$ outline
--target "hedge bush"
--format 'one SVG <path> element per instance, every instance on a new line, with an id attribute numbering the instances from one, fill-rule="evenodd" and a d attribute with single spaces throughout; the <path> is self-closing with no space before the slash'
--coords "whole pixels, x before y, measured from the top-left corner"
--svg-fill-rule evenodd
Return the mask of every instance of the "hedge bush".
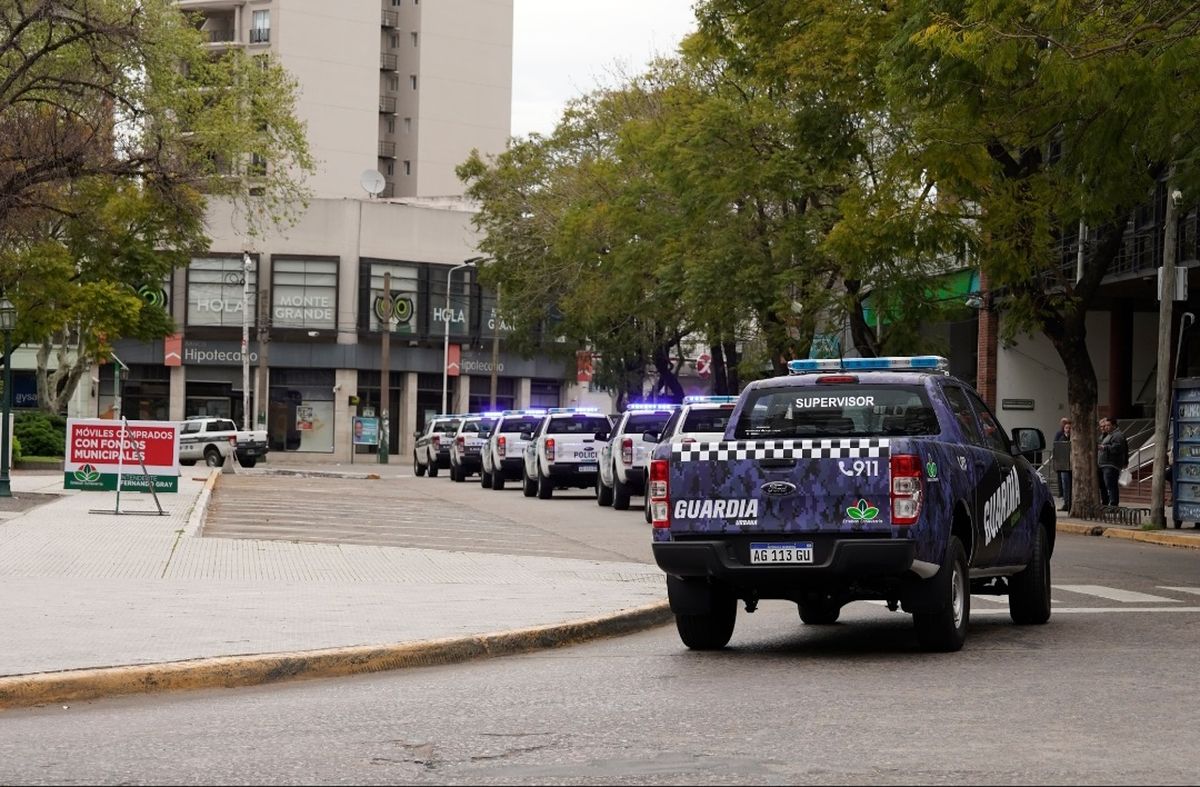
<path id="1" fill-rule="evenodd" d="M 66 418 L 37 411 L 27 411 L 14 414 L 14 434 L 20 442 L 22 455 L 27 456 L 41 456 L 62 457 L 65 453 Z"/>

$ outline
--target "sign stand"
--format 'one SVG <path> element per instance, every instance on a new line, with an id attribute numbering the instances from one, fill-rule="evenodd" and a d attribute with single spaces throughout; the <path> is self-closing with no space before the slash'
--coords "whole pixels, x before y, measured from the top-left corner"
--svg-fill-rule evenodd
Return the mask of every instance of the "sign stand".
<path id="1" fill-rule="evenodd" d="M 116 502 L 114 510 L 100 509 L 92 509 L 88 512 L 93 514 L 132 515 L 149 515 L 164 516 L 169 515 L 163 509 L 157 495 L 154 478 L 146 469 L 143 452 L 138 451 L 138 459 L 140 466 L 156 505 L 157 511 L 120 511 L 120 498 L 124 469 L 123 464 L 128 428 L 127 419 L 122 415 L 122 427 L 120 433 L 120 442 L 118 454 L 118 466 L 116 486 Z"/>

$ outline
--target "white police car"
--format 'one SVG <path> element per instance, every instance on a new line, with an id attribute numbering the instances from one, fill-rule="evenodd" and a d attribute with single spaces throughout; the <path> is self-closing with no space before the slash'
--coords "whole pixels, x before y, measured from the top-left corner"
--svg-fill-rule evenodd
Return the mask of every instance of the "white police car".
<path id="1" fill-rule="evenodd" d="M 468 476 L 481 472 L 482 462 L 482 450 L 490 433 L 491 428 L 500 414 L 495 412 L 471 414 L 462 417 L 457 431 L 454 435 L 450 447 L 450 478 L 456 482 L 464 482 Z"/>
<path id="2" fill-rule="evenodd" d="M 414 474 L 419 477 L 427 474 L 432 478 L 437 476 L 439 469 L 450 468 L 450 442 L 458 427 L 460 416 L 451 414 L 439 414 L 429 419 L 424 428 L 415 433 L 416 441 L 413 454 L 413 462 Z"/>
<path id="3" fill-rule="evenodd" d="M 589 488 L 594 486 L 599 467 L 599 452 L 605 441 L 596 435 L 607 435 L 612 425 L 607 416 L 603 415 L 595 408 L 550 408 L 534 433 L 524 433 L 523 438 L 528 440 L 524 455 L 524 496 L 549 500 L 555 488 Z"/>
<path id="4" fill-rule="evenodd" d="M 620 415 L 600 453 L 600 465 L 595 487 L 596 500 L 599 506 L 611 506 L 619 511 L 629 509 L 631 495 L 644 495 L 647 462 L 658 435 L 679 406 L 674 404 L 634 403 L 629 405 L 624 413 Z"/>
<path id="5" fill-rule="evenodd" d="M 730 417 L 738 400 L 738 396 L 704 395 L 693 395 L 684 398 L 683 403 L 657 435 L 655 445 L 645 451 L 643 465 L 643 478 L 648 478 L 649 466 L 654 447 L 664 444 L 679 445 L 700 442 L 718 441 L 722 439 Z M 648 495 L 644 495 L 643 513 L 646 522 L 651 523 L 650 499 Z"/>
<path id="6" fill-rule="evenodd" d="M 482 459 L 481 482 L 482 487 L 499 491 L 504 489 L 506 481 L 516 481 L 522 478 L 524 463 L 524 451 L 528 441 L 523 438 L 523 433 L 533 433 L 547 413 L 544 409 L 529 409 L 504 411 L 494 424 L 483 448 Z"/>

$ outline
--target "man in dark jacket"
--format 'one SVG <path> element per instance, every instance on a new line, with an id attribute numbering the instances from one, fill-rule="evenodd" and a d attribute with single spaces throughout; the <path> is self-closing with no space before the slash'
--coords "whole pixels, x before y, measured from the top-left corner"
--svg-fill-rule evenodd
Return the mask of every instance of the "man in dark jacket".
<path id="1" fill-rule="evenodd" d="M 1070 459 L 1071 420 L 1064 417 L 1060 423 L 1060 429 L 1055 436 L 1052 457 L 1053 468 L 1057 473 L 1061 495 L 1063 502 L 1061 511 L 1069 512 L 1071 508 L 1072 496 L 1072 476 Z"/>
<path id="2" fill-rule="evenodd" d="M 1098 462 L 1100 478 L 1100 487 L 1102 504 L 1108 506 L 1119 506 L 1119 472 L 1128 465 L 1128 448 L 1126 439 L 1112 418 L 1105 417 L 1100 420 L 1101 437 L 1098 450 Z"/>

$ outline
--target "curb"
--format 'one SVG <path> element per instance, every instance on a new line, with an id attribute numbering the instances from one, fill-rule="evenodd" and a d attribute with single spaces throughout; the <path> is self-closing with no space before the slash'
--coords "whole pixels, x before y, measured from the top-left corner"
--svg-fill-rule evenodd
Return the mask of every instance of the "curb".
<path id="1" fill-rule="evenodd" d="M 1160 531 L 1147 531 L 1087 524 L 1079 522 L 1060 522 L 1055 526 L 1058 532 L 1080 535 L 1095 536 L 1191 549 L 1200 549 L 1200 536 L 1187 536 Z"/>
<path id="2" fill-rule="evenodd" d="M 221 468 L 212 468 L 198 497 L 189 515 L 185 528 L 187 536 L 195 536 L 200 532 L 211 496 L 217 482 L 221 475 Z"/>
<path id="3" fill-rule="evenodd" d="M 279 469 L 263 468 L 263 474 L 268 475 L 304 477 L 338 478 L 345 479 L 372 480 L 379 480 L 380 476 L 377 472 L 333 471 L 313 470 Z"/>
<path id="4" fill-rule="evenodd" d="M 252 686 L 298 679 L 335 677 L 408 668 L 450 664 L 478 658 L 504 656 L 557 647 L 640 631 L 667 623 L 673 618 L 666 601 L 608 615 L 498 633 L 379 646 L 355 646 L 317 650 L 209 658 L 188 661 L 43 673 L 0 678 L 0 710 L 152 692 Z"/>

